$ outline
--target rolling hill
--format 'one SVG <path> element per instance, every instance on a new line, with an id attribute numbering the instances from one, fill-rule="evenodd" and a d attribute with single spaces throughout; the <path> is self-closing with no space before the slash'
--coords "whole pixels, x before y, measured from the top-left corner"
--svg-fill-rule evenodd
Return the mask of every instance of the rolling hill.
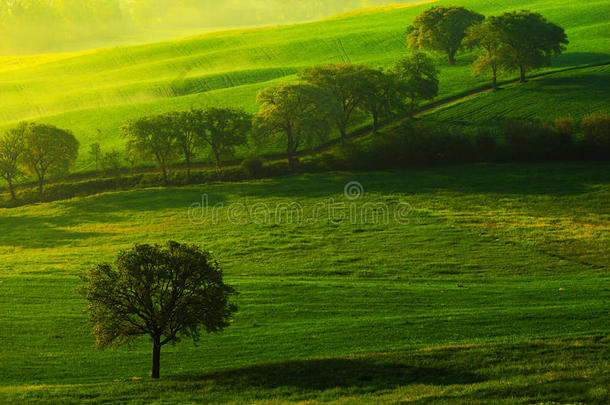
<path id="1" fill-rule="evenodd" d="M 7 126 L 26 119 L 43 121 L 74 130 L 83 145 L 97 141 L 105 148 L 123 148 L 118 129 L 126 119 L 157 112 L 217 104 L 243 107 L 250 111 L 256 111 L 255 94 L 276 81 L 292 79 L 297 71 L 310 65 L 346 61 L 367 63 L 376 66 L 390 66 L 406 52 L 405 28 L 429 3 L 424 4 L 388 6 L 358 11 L 311 23 L 255 29 L 220 32 L 154 44 L 96 50 L 80 54 L 19 59 L 0 59 L 5 66 L 0 68 L 0 125 Z M 554 59 L 552 68 L 562 68 L 608 61 L 609 12 L 606 1 L 592 1 L 575 5 L 572 1 L 529 0 L 520 2 L 518 6 L 540 12 L 550 20 L 565 27 L 571 43 L 566 53 Z M 460 55 L 457 67 L 446 67 L 443 58 L 438 58 L 441 71 L 441 99 L 486 83 L 486 78 L 472 78 L 468 65 L 472 55 Z M 476 0 L 466 0 L 459 3 L 485 14 L 499 13 L 516 7 Z M 86 154 L 82 154 L 79 169 L 88 165 Z M 449 4 L 443 0 L 433 4 Z"/>
<path id="2" fill-rule="evenodd" d="M 551 121 L 560 117 L 571 117 L 577 121 L 596 111 L 608 111 L 610 104 L 608 96 L 610 92 L 610 64 L 541 75 L 531 79 L 526 83 L 512 83 L 504 85 L 500 91 L 485 91 L 430 110 L 421 115 L 424 119 L 453 126 L 498 128 L 508 119 L 539 121 Z"/>
<path id="3" fill-rule="evenodd" d="M 600 161 L 518 164 L 479 164 L 374 172 L 331 172 L 179 187 L 138 188 L 0 210 L 0 404 L 161 403 L 257 404 L 516 403 L 609 403 L 610 335 L 607 306 L 610 299 L 610 165 Z M 301 68 L 314 64 L 347 61 L 390 67 L 405 51 L 405 26 L 431 3 L 367 8 L 306 24 L 221 32 L 153 44 L 97 50 L 82 53 L 0 58 L 0 129 L 29 118 L 72 129 L 83 144 L 78 170 L 88 169 L 87 144 L 98 140 L 105 149 L 123 147 L 118 128 L 126 119 L 156 112 L 214 104 L 240 106 L 255 112 L 255 93 L 274 82 L 292 79 Z M 204 335 L 198 347 L 186 340 L 163 349 L 160 381 L 149 380 L 151 343 L 145 338 L 115 350 L 96 351 L 82 296 L 76 293 L 83 273 L 98 262 L 113 261 L 119 251 L 138 243 L 163 243 L 169 239 L 201 245 L 223 264 L 225 279 L 239 291 L 235 321 L 221 334 Z M 460 127 L 496 127 L 509 118 L 544 120 L 570 115 L 576 119 L 609 107 L 610 59 L 608 1 L 528 0 L 503 4 L 481 0 L 465 0 L 458 3 L 489 15 L 520 7 L 538 11 L 567 29 L 571 43 L 566 53 L 525 84 L 506 83 L 501 91 L 479 91 L 464 98 L 460 95 L 488 84 L 488 79 L 472 77 L 468 66 L 474 55 L 460 54 L 457 67 L 448 67 L 440 56 L 441 100 L 457 97 L 425 112 L 419 119 Z M 215 218 L 200 216 L 192 209 L 204 200 L 220 207 Z M 347 198 L 345 185 L 357 181 L 364 191 L 357 199 Z M 279 207 L 302 206 L 302 217 L 292 217 Z M 326 209 L 330 203 L 345 203 L 342 217 Z M 433 4 L 456 4 L 445 0 Z"/>
<path id="4" fill-rule="evenodd" d="M 363 173 L 333 173 L 170 189 L 160 188 L 114 193 L 0 211 L 0 314 L 0 403 L 75 403 L 107 401 L 123 402 L 290 403 L 306 401 L 353 403 L 382 403 L 430 398 L 468 402 L 477 397 L 481 403 L 507 397 L 527 402 L 572 400 L 604 403 L 603 383 L 609 369 L 607 306 L 608 296 L 610 166 L 605 164 L 546 164 L 538 165 L 477 165 L 419 170 Z M 161 384 L 148 382 L 150 345 L 146 338 L 119 350 L 95 351 L 84 309 L 86 304 L 76 291 L 80 274 L 95 263 L 113 260 L 117 251 L 135 242 L 159 242 L 169 239 L 191 242 L 209 248 L 224 265 L 226 278 L 240 291 L 236 321 L 223 334 L 206 336 L 197 348 L 186 341 L 163 349 Z M 330 199 L 350 203 L 343 194 L 345 184 L 357 179 L 366 192 L 354 205 L 359 212 L 372 204 L 410 204 L 408 221 L 385 221 L 370 210 L 367 222 L 341 221 L 315 206 Z M 304 209 L 304 222 L 272 217 L 267 221 L 254 220 L 248 208 L 264 205 L 272 216 L 274 207 L 298 201 Z M 207 193 L 210 204 L 225 204 L 214 221 L 189 220 L 189 207 L 200 200 Z M 231 205 L 244 204 L 237 223 Z"/>

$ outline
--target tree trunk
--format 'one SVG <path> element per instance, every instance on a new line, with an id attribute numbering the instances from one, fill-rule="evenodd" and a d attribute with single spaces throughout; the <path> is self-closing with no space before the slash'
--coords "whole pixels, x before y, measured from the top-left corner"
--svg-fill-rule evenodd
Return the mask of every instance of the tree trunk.
<path id="1" fill-rule="evenodd" d="M 220 180 L 221 171 L 221 167 L 220 156 L 219 152 L 215 149 L 213 149 L 214 158 L 215 162 L 215 166 L 217 174 L 217 176 Z"/>
<path id="2" fill-rule="evenodd" d="M 39 196 L 42 201 L 43 196 L 44 186 L 44 176 L 40 176 L 39 179 L 38 186 Z"/>
<path id="3" fill-rule="evenodd" d="M 163 182 L 166 187 L 168 184 L 168 176 L 167 169 L 164 165 L 162 168 L 162 170 Z"/>
<path id="4" fill-rule="evenodd" d="M 6 179 L 7 185 L 13 202 L 16 201 L 16 197 L 14 187 L 12 181 L 12 180 L 10 177 Z"/>
<path id="5" fill-rule="evenodd" d="M 289 169 L 292 171 L 295 169 L 294 154 L 296 153 L 294 150 L 294 145 L 295 143 L 292 134 L 292 129 L 293 128 L 289 127 L 286 129 L 287 141 L 287 147 L 286 151 L 287 155 Z"/>
<path id="6" fill-rule="evenodd" d="M 342 125 L 339 126 L 340 133 L 340 137 L 341 145 L 344 146 L 346 145 L 346 128 Z"/>
<path id="7" fill-rule="evenodd" d="M 456 62 L 455 59 L 455 51 L 449 51 L 448 54 L 448 58 L 449 64 L 450 66 L 454 66 Z"/>
<path id="8" fill-rule="evenodd" d="M 187 168 L 187 181 L 190 182 L 191 174 L 191 162 L 190 153 L 185 153 L 185 157 Z"/>
<path id="9" fill-rule="evenodd" d="M 373 113 L 373 133 L 376 134 L 377 134 L 378 126 L 378 115 L 377 113 Z"/>
<path id="10" fill-rule="evenodd" d="M 492 88 L 495 90 L 497 90 L 497 75 L 496 71 L 493 71 Z"/>
<path id="11" fill-rule="evenodd" d="M 526 74 L 525 67 L 522 65 L 520 65 L 520 82 L 522 83 L 526 82 Z"/>
<path id="12" fill-rule="evenodd" d="M 416 106 L 416 101 L 415 94 L 413 93 L 411 93 L 410 98 L 410 116 L 414 118 Z"/>
<path id="13" fill-rule="evenodd" d="M 155 339 L 153 346 L 153 351 L 152 374 L 152 378 L 155 379 L 159 379 L 160 377 L 160 360 L 161 348 L 160 339 Z"/>
<path id="14" fill-rule="evenodd" d="M 288 161 L 290 170 L 293 171 L 296 169 L 299 160 L 297 156 L 293 154 L 290 154 Z"/>

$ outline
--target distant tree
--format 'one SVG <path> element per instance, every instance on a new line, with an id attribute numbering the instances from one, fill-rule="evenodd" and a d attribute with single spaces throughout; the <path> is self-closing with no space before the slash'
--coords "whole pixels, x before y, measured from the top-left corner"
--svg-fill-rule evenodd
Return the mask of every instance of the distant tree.
<path id="1" fill-rule="evenodd" d="M 484 20 L 484 16 L 461 6 L 450 6 L 446 7 L 433 7 L 425 11 L 414 20 L 413 24 L 408 30 L 408 44 L 410 49 L 415 50 L 431 50 L 447 54 L 450 66 L 455 64 L 455 55 L 463 46 L 462 42 L 466 34 L 467 28 Z"/>
<path id="2" fill-rule="evenodd" d="M 127 143 L 124 154 L 124 156 L 126 163 L 127 163 L 131 173 L 134 173 L 137 165 L 140 158 L 139 153 L 131 148 L 129 144 L 130 143 Z"/>
<path id="3" fill-rule="evenodd" d="M 168 171 L 173 158 L 176 156 L 178 149 L 174 128 L 174 122 L 172 114 L 160 114 L 150 116 L 127 122 L 122 128 L 122 132 L 127 138 L 128 150 L 143 159 L 153 157 L 157 166 L 162 173 L 164 184 L 168 185 Z"/>
<path id="4" fill-rule="evenodd" d="M 409 110 L 411 115 L 415 113 L 416 108 L 421 100 L 427 100 L 432 99 L 438 95 L 439 86 L 438 76 L 438 72 L 432 60 L 425 54 L 420 52 L 402 59 L 397 63 L 395 70 L 396 75 L 399 81 L 398 86 L 398 90 L 403 97 L 409 99 Z"/>
<path id="5" fill-rule="evenodd" d="M 356 65 L 349 63 L 344 63 L 340 64 L 331 64 L 324 66 L 316 66 L 306 69 L 299 74 L 300 78 L 327 91 L 334 96 L 340 108 L 331 110 L 330 118 L 339 131 L 342 144 L 346 144 L 347 130 L 355 115 L 354 113 L 364 105 L 365 96 L 364 87 L 366 83 L 367 77 L 370 73 L 370 68 L 364 65 Z"/>
<path id="6" fill-rule="evenodd" d="M 121 170 L 121 153 L 116 150 L 111 150 L 111 151 L 104 153 L 101 159 L 101 166 L 103 171 L 106 175 L 115 176 L 120 174 Z"/>
<path id="7" fill-rule="evenodd" d="M 176 344 L 183 337 L 192 338 L 195 344 L 200 338 L 202 329 L 209 333 L 218 332 L 230 324 L 230 318 L 237 308 L 228 301 L 237 292 L 223 281 L 223 273 L 217 261 L 199 247 L 169 241 L 165 247 L 157 245 L 136 245 L 133 249 L 119 252 L 115 268 L 109 264 L 101 264 L 88 271 L 81 279 L 87 284 L 78 290 L 88 302 L 88 307 L 93 333 L 96 337 L 96 347 L 103 349 L 111 345 L 118 346 L 146 335 L 150 336 L 153 344 L 152 378 L 158 379 L 160 375 L 160 360 L 161 348 L 168 343 Z"/>
<path id="8" fill-rule="evenodd" d="M 197 118 L 195 113 L 191 111 L 170 113 L 169 116 L 173 127 L 173 131 L 177 146 L 184 157 L 187 168 L 187 178 L 190 179 L 192 165 L 192 161 L 196 154 L 199 146 L 196 128 L 198 124 L 195 120 Z"/>
<path id="9" fill-rule="evenodd" d="M 257 102 L 262 106 L 253 121 L 255 127 L 254 136 L 255 140 L 259 145 L 268 139 L 273 138 L 278 139 L 284 142 L 290 168 L 294 169 L 297 160 L 296 155 L 300 147 L 304 144 L 311 147 L 316 140 L 322 140 L 328 135 L 329 125 L 329 114 L 338 107 L 333 97 L 326 91 L 317 86 L 307 83 L 282 83 L 264 90 L 257 95 Z"/>
<path id="10" fill-rule="evenodd" d="M 509 55 L 506 44 L 503 39 L 502 30 L 496 17 L 489 17 L 483 22 L 472 26 L 467 29 L 467 34 L 463 41 L 465 46 L 470 47 L 477 47 L 481 49 L 481 53 L 471 66 L 474 75 L 489 74 L 492 78 L 492 85 L 493 89 L 497 89 L 497 77 L 499 72 L 508 65 Z"/>
<path id="11" fill-rule="evenodd" d="M 211 107 L 204 110 L 195 110 L 190 112 L 194 126 L 194 131 L 196 135 L 198 142 L 210 148 L 211 155 L 218 171 L 221 166 L 222 157 L 230 157 L 234 156 L 236 146 L 247 144 L 247 136 L 252 127 L 252 116 L 239 109 L 219 107 Z"/>
<path id="12" fill-rule="evenodd" d="M 0 140 L 0 176 L 6 181 L 12 200 L 15 201 L 16 197 L 14 187 L 14 181 L 23 175 L 20 165 L 21 156 L 24 154 L 24 139 L 28 124 L 24 123 L 20 123 L 18 126 L 7 131 L 4 136 Z"/>
<path id="13" fill-rule="evenodd" d="M 78 141 L 70 131 L 61 129 L 51 125 L 32 123 L 27 123 L 24 135 L 24 152 L 22 157 L 23 165 L 30 174 L 37 175 L 39 194 L 42 199 L 44 185 L 47 175 L 50 173 L 62 174 L 67 173 L 78 157 L 79 145 Z"/>
<path id="14" fill-rule="evenodd" d="M 362 110 L 370 114 L 373 120 L 373 132 L 376 133 L 379 126 L 379 120 L 383 115 L 388 115 L 403 103 L 400 97 L 398 84 L 396 76 L 391 72 L 385 72 L 381 70 L 369 68 L 364 77 L 361 90 L 363 95 L 362 104 Z"/>
<path id="15" fill-rule="evenodd" d="M 520 82 L 526 82 L 526 72 L 540 67 L 549 63 L 551 55 L 557 55 L 562 53 L 569 42 L 563 28 L 547 21 L 542 15 L 525 10 L 502 14 L 498 17 L 493 18 L 493 24 L 500 28 L 502 33 L 502 41 L 506 44 L 508 53 L 508 67 L 520 71 Z"/>
<path id="16" fill-rule="evenodd" d="M 95 171 L 97 172 L 99 169 L 99 161 L 102 155 L 100 144 L 96 142 L 89 145 L 90 146 L 89 153 L 93 159 L 95 164 Z"/>

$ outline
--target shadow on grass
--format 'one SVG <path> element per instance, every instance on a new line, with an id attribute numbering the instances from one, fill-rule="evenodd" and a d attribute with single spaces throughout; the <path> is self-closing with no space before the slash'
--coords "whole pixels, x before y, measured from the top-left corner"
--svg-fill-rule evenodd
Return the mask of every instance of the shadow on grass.
<path id="1" fill-rule="evenodd" d="M 138 220 L 133 218 L 149 216 L 153 217 L 160 211 L 176 209 L 183 210 L 185 219 L 187 217 L 188 209 L 192 204 L 201 203 L 201 192 L 196 190 L 182 189 L 145 189 L 126 192 L 108 193 L 86 198 L 70 200 L 52 203 L 56 206 L 47 212 L 37 209 L 36 215 L 17 213 L 11 210 L 2 210 L 0 217 L 0 246 L 17 246 L 29 248 L 53 248 L 69 245 L 75 242 L 83 242 L 91 238 L 110 236 L 113 232 L 87 232 L 71 228 L 90 225 L 129 223 Z M 210 206 L 221 203 L 225 200 L 223 195 L 206 193 Z"/>
<path id="2" fill-rule="evenodd" d="M 599 63 L 610 61 L 610 54 L 606 53 L 582 52 L 568 52 L 558 56 L 552 58 L 552 67 L 569 67 L 577 65 L 581 65 Z"/>
<path id="3" fill-rule="evenodd" d="M 416 367 L 394 362 L 381 362 L 363 359 L 352 359 L 335 358 L 329 359 L 301 360 L 267 364 L 232 370 L 216 372 L 200 376 L 181 376 L 171 377 L 170 381 L 181 382 L 189 382 L 213 380 L 216 385 L 229 386 L 236 390 L 257 387 L 272 389 L 283 387 L 292 387 L 307 390 L 323 390 L 335 388 L 364 388 L 376 390 L 391 389 L 408 384 L 429 384 L 440 385 L 469 384 L 484 381 L 481 376 L 458 369 L 426 367 Z"/>
<path id="4" fill-rule="evenodd" d="M 421 169 L 419 168 L 369 172 L 338 172 L 296 175 L 286 178 L 269 179 L 261 182 L 237 183 L 223 185 L 222 191 L 232 193 L 241 196 L 314 198 L 327 197 L 335 197 L 344 193 L 344 187 L 348 182 L 357 181 L 361 183 L 366 193 L 397 193 L 409 195 L 414 194 L 436 193 L 442 191 L 467 194 L 536 195 L 562 196 L 583 194 L 591 191 L 591 184 L 599 183 L 603 184 L 610 183 L 610 164 L 590 162 L 584 163 L 574 163 L 506 164 L 475 164 L 460 166 L 449 166 Z"/>

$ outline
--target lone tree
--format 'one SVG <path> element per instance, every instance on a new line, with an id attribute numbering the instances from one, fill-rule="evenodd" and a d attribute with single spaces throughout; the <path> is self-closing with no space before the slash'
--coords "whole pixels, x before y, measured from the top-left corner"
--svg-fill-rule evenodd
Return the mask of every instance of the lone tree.
<path id="1" fill-rule="evenodd" d="M 425 11 L 414 20 L 413 25 L 408 28 L 408 44 L 410 49 L 415 50 L 431 50 L 446 54 L 450 65 L 455 65 L 455 55 L 463 46 L 462 42 L 466 34 L 467 28 L 484 20 L 484 16 L 461 6 L 450 6 L 448 7 L 433 7 Z"/>
<path id="2" fill-rule="evenodd" d="M 502 41 L 507 45 L 508 59 L 508 67 L 514 70 L 519 69 L 521 82 L 526 82 L 526 72 L 540 67 L 549 63 L 551 55 L 558 55 L 562 53 L 569 42 L 563 28 L 549 22 L 540 14 L 524 10 L 501 14 L 491 20 L 501 29 Z"/>
<path id="3" fill-rule="evenodd" d="M 239 109 L 218 107 L 210 107 L 204 110 L 196 110 L 191 112 L 195 126 L 194 130 L 197 135 L 197 139 L 201 144 L 210 148 L 210 153 L 215 163 L 217 170 L 220 170 L 222 157 L 233 157 L 235 153 L 235 147 L 247 144 L 247 136 L 252 127 L 252 117 L 244 111 Z"/>
<path id="4" fill-rule="evenodd" d="M 316 66 L 306 69 L 299 74 L 299 78 L 325 90 L 332 94 L 340 108 L 334 109 L 329 117 L 339 131 L 342 144 L 345 144 L 348 126 L 352 123 L 355 113 L 359 108 L 363 107 L 365 94 L 363 91 L 367 74 L 369 74 L 370 68 L 364 65 L 355 65 L 348 63 L 343 63 L 339 64 L 331 64 L 324 66 Z"/>
<path id="5" fill-rule="evenodd" d="M 88 307 L 93 333 L 96 337 L 96 348 L 103 349 L 111 345 L 118 346 L 146 335 L 150 336 L 153 344 L 152 378 L 158 379 L 160 375 L 160 360 L 161 348 L 168 343 L 176 344 L 183 337 L 192 339 L 195 344 L 199 341 L 202 329 L 209 333 L 218 332 L 230 324 L 230 318 L 237 308 L 228 301 L 237 292 L 223 281 L 223 273 L 218 263 L 205 251 L 198 247 L 169 241 L 165 247 L 157 245 L 135 245 L 133 249 L 119 252 L 115 268 L 109 264 L 101 264 L 88 271 L 81 279 L 87 284 L 78 290 L 88 302 Z"/>
<path id="6" fill-rule="evenodd" d="M 174 119 L 172 114 L 160 114 L 150 116 L 127 122 L 122 128 L 122 132 L 127 138 L 127 147 L 129 152 L 139 155 L 143 159 L 153 156 L 159 170 L 161 170 L 164 184 L 168 185 L 168 172 L 170 165 L 178 150 L 176 138 L 174 131 Z"/>
<path id="7" fill-rule="evenodd" d="M 290 168 L 294 170 L 297 159 L 296 155 L 302 144 L 312 147 L 316 140 L 322 140 L 327 137 L 329 128 L 329 115 L 338 108 L 332 96 L 326 91 L 312 84 L 295 82 L 297 83 L 282 83 L 264 90 L 257 95 L 257 102 L 261 105 L 260 110 L 253 120 L 255 128 L 254 138 L 259 146 L 268 139 L 276 139 L 284 143 Z"/>
<path id="8" fill-rule="evenodd" d="M 16 197 L 14 187 L 14 181 L 23 174 L 20 167 L 20 160 L 24 150 L 24 145 L 23 145 L 27 124 L 21 123 L 16 127 L 8 130 L 2 138 L 0 138 L 0 176 L 6 181 L 12 200 L 16 202 Z"/>
<path id="9" fill-rule="evenodd" d="M 70 131 L 61 129 L 54 126 L 45 124 L 27 123 L 24 132 L 24 150 L 22 158 L 23 164 L 27 171 L 31 174 L 36 175 L 38 182 L 39 194 L 42 199 L 44 184 L 48 173 L 63 174 L 67 173 L 78 157 L 79 145 L 78 141 Z"/>
<path id="10" fill-rule="evenodd" d="M 438 72 L 432 60 L 425 54 L 420 52 L 411 56 L 405 57 L 398 62 L 395 68 L 395 73 L 399 81 L 398 86 L 398 90 L 402 95 L 403 98 L 408 98 L 410 114 L 413 115 L 420 101 L 432 99 L 438 95 L 439 87 Z"/>
<path id="11" fill-rule="evenodd" d="M 474 75 L 490 75 L 492 78 L 492 88 L 497 89 L 497 81 L 498 73 L 509 65 L 509 55 L 507 46 L 503 40 L 503 36 L 502 29 L 498 20 L 496 17 L 489 17 L 484 22 L 472 26 L 468 28 L 466 37 L 464 39 L 464 45 L 468 47 L 478 47 L 481 51 L 478 57 L 473 63 L 471 67 Z"/>

